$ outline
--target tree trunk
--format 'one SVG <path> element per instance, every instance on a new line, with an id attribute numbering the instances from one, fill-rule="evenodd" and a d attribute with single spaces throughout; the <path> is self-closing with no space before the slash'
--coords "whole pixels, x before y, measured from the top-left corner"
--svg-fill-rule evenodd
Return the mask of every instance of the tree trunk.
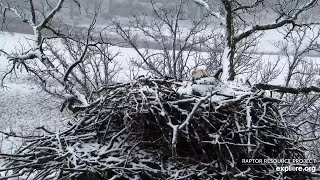
<path id="1" fill-rule="evenodd" d="M 235 77 L 234 66 L 234 62 L 233 62 L 235 51 L 234 32 L 234 24 L 232 10 L 232 6 L 231 2 L 227 1 L 223 1 L 224 7 L 225 5 L 226 15 L 226 22 L 225 33 L 226 41 L 224 50 L 222 58 L 222 64 L 223 70 L 222 75 L 221 77 L 222 81 L 233 81 Z"/>

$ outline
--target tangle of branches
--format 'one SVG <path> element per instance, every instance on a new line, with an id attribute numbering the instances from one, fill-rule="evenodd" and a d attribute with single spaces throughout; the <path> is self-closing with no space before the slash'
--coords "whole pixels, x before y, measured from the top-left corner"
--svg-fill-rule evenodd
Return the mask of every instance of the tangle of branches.
<path id="1" fill-rule="evenodd" d="M 75 113 L 75 117 L 66 131 L 55 133 L 45 130 L 47 134 L 40 137 L 30 137 L 27 144 L 14 154 L 0 154 L 0 158 L 7 162 L 5 167 L 0 170 L 0 179 L 5 179 L 9 177 L 23 177 L 27 179 L 63 179 L 67 177 L 74 179 L 237 179 L 269 179 L 287 177 L 293 179 L 301 178 L 306 179 L 310 178 L 310 174 L 296 173 L 281 173 L 276 170 L 277 164 L 252 165 L 243 163 L 242 159 L 304 159 L 304 148 L 295 140 L 295 136 L 282 117 L 277 107 L 278 100 L 266 96 L 262 90 L 257 90 L 224 84 L 209 76 L 193 82 L 178 82 L 170 80 L 143 78 L 127 83 L 104 87 L 95 92 L 96 100 L 89 105 Z"/>

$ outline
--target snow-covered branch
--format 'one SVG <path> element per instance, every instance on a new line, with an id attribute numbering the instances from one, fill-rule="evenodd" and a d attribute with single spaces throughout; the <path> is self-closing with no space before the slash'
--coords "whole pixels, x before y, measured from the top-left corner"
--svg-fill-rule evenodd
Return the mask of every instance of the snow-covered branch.
<path id="1" fill-rule="evenodd" d="M 235 42 L 238 42 L 243 39 L 258 31 L 263 31 L 272 29 L 276 29 L 283 26 L 287 24 L 291 24 L 294 26 L 298 25 L 295 22 L 300 14 L 305 11 L 313 7 L 318 1 L 319 0 L 309 0 L 309 2 L 307 2 L 300 7 L 299 9 L 295 9 L 296 12 L 289 18 L 284 19 L 279 21 L 280 22 L 263 25 L 256 25 L 254 26 L 250 29 L 243 32 L 236 36 L 235 37 Z"/>
<path id="2" fill-rule="evenodd" d="M 65 0 L 59 0 L 59 2 L 57 4 L 43 21 L 36 26 L 37 30 L 41 30 L 41 29 L 45 28 L 45 27 L 53 18 L 60 10 L 61 9 L 63 4 Z"/>
<path id="3" fill-rule="evenodd" d="M 193 108 L 192 110 L 184 122 L 180 125 L 179 125 L 178 129 L 180 130 L 186 127 L 190 122 L 190 121 L 193 117 L 196 112 L 201 105 L 203 103 L 213 96 L 214 96 L 216 92 L 211 92 L 210 94 L 205 97 L 200 98 L 200 99 Z"/>
<path id="4" fill-rule="evenodd" d="M 8 5 L 3 4 L 3 2 L 0 2 L 0 7 L 4 9 L 3 16 L 2 18 L 4 19 L 1 21 L 4 21 L 6 17 L 6 11 L 10 11 L 12 12 L 20 19 L 24 22 L 27 23 L 29 23 L 29 20 L 24 17 L 26 16 L 24 16 L 20 13 L 18 11 L 16 8 L 17 7 L 11 7 Z"/>
<path id="5" fill-rule="evenodd" d="M 193 1 L 203 7 L 211 13 L 211 15 L 215 17 L 221 21 L 224 26 L 225 30 L 225 36 L 226 40 L 224 49 L 222 55 L 222 65 L 223 69 L 221 77 L 222 81 L 233 81 L 236 75 L 235 72 L 235 62 L 236 64 L 235 56 L 238 44 L 242 40 L 249 37 L 253 34 L 259 31 L 264 31 L 272 29 L 276 29 L 284 26 L 288 24 L 292 24 L 293 28 L 297 26 L 306 25 L 309 24 L 299 24 L 296 22 L 299 16 L 299 15 L 315 6 L 319 0 L 310 0 L 302 4 L 300 7 L 296 8 L 292 7 L 292 15 L 286 15 L 286 17 L 279 20 L 283 15 L 284 12 L 280 12 L 280 16 L 276 21 L 276 23 L 272 23 L 263 25 L 258 24 L 253 26 L 248 30 L 242 31 L 241 26 L 238 25 L 239 21 L 244 23 L 243 28 L 247 26 L 248 22 L 243 18 L 241 16 L 241 12 L 237 11 L 241 10 L 249 12 L 255 10 L 259 5 L 263 5 L 264 0 L 255 0 L 252 4 L 248 5 L 242 5 L 242 2 L 238 1 L 222 0 L 221 3 L 224 8 L 225 12 L 225 16 L 221 16 L 220 13 L 212 11 L 208 3 L 202 0 L 195 0 Z M 255 24 L 255 22 L 252 23 Z"/>
<path id="6" fill-rule="evenodd" d="M 257 0 L 250 5 L 243 5 L 239 2 L 236 1 L 236 2 L 238 6 L 231 11 L 235 12 L 241 10 L 250 10 L 254 8 L 263 3 L 264 3 L 265 0 Z"/>
<path id="7" fill-rule="evenodd" d="M 263 84 L 257 84 L 253 86 L 258 89 L 268 90 L 272 90 L 277 92 L 286 93 L 296 94 L 305 93 L 312 93 L 310 92 L 320 93 L 320 87 L 315 86 L 305 87 L 296 88 L 290 87 L 281 86 L 277 85 Z"/>
<path id="8" fill-rule="evenodd" d="M 221 23 L 221 25 L 226 26 L 226 22 L 225 17 L 222 16 L 221 13 L 213 11 L 210 7 L 208 3 L 203 0 L 194 0 L 194 2 L 205 8 L 212 16 L 218 19 Z"/>

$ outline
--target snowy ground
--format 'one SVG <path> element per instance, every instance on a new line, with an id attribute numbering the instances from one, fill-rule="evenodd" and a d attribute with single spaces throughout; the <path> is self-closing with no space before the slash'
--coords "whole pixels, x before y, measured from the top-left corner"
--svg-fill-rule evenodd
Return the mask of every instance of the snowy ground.
<path id="1" fill-rule="evenodd" d="M 7 79 L 4 84 L 6 87 L 0 89 L 0 131 L 13 132 L 24 135 L 30 135 L 35 133 L 34 131 L 36 127 L 43 126 L 53 131 L 63 128 L 68 116 L 65 114 L 59 112 L 59 102 L 40 91 L 40 90 L 36 85 L 32 83 L 25 72 L 18 71 L 17 74 L 18 77 L 12 76 Z M 0 34 L 0 48 L 7 50 L 12 50 L 15 46 L 19 46 L 18 42 L 25 43 L 29 37 L 25 35 L 11 35 L 7 33 L 3 34 Z M 0 152 L 13 152 L 22 142 L 18 139 L 10 138 L 0 135 Z M 8 61 L 3 55 L 0 55 L 0 77 L 3 77 L 3 72 L 7 69 Z"/>

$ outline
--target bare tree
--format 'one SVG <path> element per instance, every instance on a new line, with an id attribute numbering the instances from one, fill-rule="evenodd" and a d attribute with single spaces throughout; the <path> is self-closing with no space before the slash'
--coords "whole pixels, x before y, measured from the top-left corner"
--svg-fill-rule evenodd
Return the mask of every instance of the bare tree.
<path id="1" fill-rule="evenodd" d="M 190 63 L 194 67 L 200 65 L 197 61 L 199 54 L 199 49 L 202 49 L 204 43 L 211 40 L 215 37 L 212 33 L 206 33 L 210 22 L 205 13 L 202 18 L 191 18 L 185 11 L 185 7 L 187 4 L 187 0 L 181 0 L 177 2 L 166 4 L 152 0 L 151 2 L 153 11 L 151 20 L 146 14 L 135 15 L 128 25 L 123 25 L 116 21 L 115 24 L 117 32 L 138 54 L 140 58 L 133 63 L 145 69 L 151 71 L 155 76 L 162 77 L 168 76 L 177 79 L 184 79 L 187 77 L 190 70 Z M 138 43 L 145 45 L 146 47 L 142 50 Z M 160 49 L 160 51 L 152 50 L 152 48 Z M 136 41 L 140 38 L 145 40 L 143 41 Z M 149 42 L 153 43 L 154 47 L 149 47 L 153 44 Z M 146 38 L 142 38 L 143 35 Z"/>
<path id="2" fill-rule="evenodd" d="M 54 5 L 47 2 L 48 11 L 41 11 L 36 8 L 35 0 L 29 0 L 27 6 L 21 6 L 20 2 L 14 1 L 10 2 L 6 1 L 1 1 L 0 6 L 2 10 L 4 25 L 10 22 L 6 22 L 6 16 L 11 13 L 33 28 L 34 39 L 32 39 L 33 43 L 28 47 L 24 47 L 21 52 L 14 53 L 1 51 L 6 54 L 12 65 L 11 69 L 4 75 L 3 79 L 17 68 L 23 68 L 36 78 L 40 85 L 46 91 L 61 98 L 68 100 L 73 99 L 81 105 L 85 106 L 89 105 L 88 100 L 90 93 L 102 85 L 106 85 L 111 82 L 118 68 L 117 64 L 113 60 L 117 54 L 112 54 L 109 50 L 110 43 L 106 39 L 104 31 L 98 32 L 94 30 L 97 16 L 104 10 L 97 8 L 91 14 L 93 18 L 90 25 L 86 28 L 79 28 L 70 26 L 62 21 L 59 14 L 64 6 L 65 0 L 61 0 Z M 80 4 L 77 0 L 72 1 L 80 7 Z"/>
<path id="3" fill-rule="evenodd" d="M 292 25 L 292 29 L 296 28 L 296 27 L 301 25 L 298 21 L 298 17 L 304 12 L 310 9 L 316 5 L 318 1 L 316 0 L 311 0 L 307 2 L 293 1 L 296 3 L 284 3 L 280 1 L 272 5 L 274 12 L 278 14 L 278 18 L 276 18 L 276 22 L 264 25 L 260 25 L 256 18 L 259 14 L 258 11 L 262 11 L 262 8 L 266 8 L 264 0 L 255 0 L 252 4 L 248 3 L 244 3 L 239 1 L 233 0 L 221 0 L 221 6 L 223 9 L 224 14 L 221 13 L 212 9 L 209 4 L 202 0 L 194 0 L 194 2 L 204 7 L 210 14 L 218 19 L 225 30 L 225 36 L 226 40 L 225 47 L 223 52 L 222 61 L 223 72 L 222 73 L 222 80 L 234 80 L 236 75 L 234 65 L 235 67 L 235 50 L 239 42 L 246 38 L 255 34 L 256 32 L 279 28 L 285 25 Z M 246 20 L 243 17 L 244 14 L 253 16 L 253 21 L 251 22 Z"/>
<path id="4" fill-rule="evenodd" d="M 310 57 L 316 48 L 316 45 L 320 36 L 320 32 L 318 26 L 310 26 L 308 27 L 302 27 L 294 31 L 287 29 L 283 32 L 286 36 L 286 41 L 279 42 L 277 45 L 280 49 L 284 57 L 283 57 L 286 62 L 286 72 L 284 86 L 289 87 L 300 87 L 317 86 L 317 76 L 319 76 L 320 68 L 316 61 L 316 57 Z M 291 123 L 295 126 L 297 131 L 306 138 L 309 138 L 310 141 L 315 140 L 311 143 L 317 144 L 320 138 L 318 129 L 320 125 L 318 113 L 320 96 L 316 93 L 304 94 L 293 94 L 280 93 L 279 98 L 291 105 L 289 106 L 284 106 L 285 115 L 289 121 Z M 315 150 L 320 146 L 309 146 L 314 155 L 320 156 Z M 311 18 L 307 16 L 305 20 L 309 20 Z M 307 145 L 310 145 L 309 141 Z"/>
<path id="5" fill-rule="evenodd" d="M 261 55 L 257 50 L 257 46 L 263 34 L 259 34 L 254 37 L 249 37 L 240 42 L 239 43 L 235 50 L 235 55 L 234 57 L 235 61 L 234 66 L 236 75 L 242 75 L 243 77 L 248 76 L 247 79 L 249 79 L 253 76 L 258 74 L 259 67 L 257 66 L 261 60 Z M 204 43 L 204 48 L 201 50 L 209 54 L 208 57 L 202 57 L 202 60 L 200 60 L 200 64 L 206 66 L 208 73 L 215 74 L 218 79 L 222 71 L 222 58 L 224 46 L 225 39 L 221 33 L 215 33 L 215 39 L 212 41 Z"/>
<path id="6" fill-rule="evenodd" d="M 305 67 L 303 63 L 309 60 L 305 58 L 309 53 L 315 50 L 314 46 L 320 36 L 320 32 L 317 26 L 310 26 L 308 27 L 302 27 L 293 32 L 287 27 L 283 32 L 286 36 L 287 41 L 280 41 L 276 46 L 280 49 L 280 53 L 284 54 L 287 65 L 287 72 L 284 84 L 282 85 L 287 86 L 294 85 L 293 79 L 295 75 L 305 73 L 301 69 L 301 67 Z M 309 71 L 311 75 L 315 77 L 316 73 L 315 71 Z"/>
<path id="7" fill-rule="evenodd" d="M 299 122 L 297 126 L 300 131 L 296 134 L 303 137 L 308 141 L 314 141 L 320 137 L 315 136 L 315 129 L 318 125 L 318 120 L 310 121 L 310 114 L 318 114 L 313 111 L 318 109 L 316 105 L 318 101 L 319 97 L 320 88 L 315 85 L 316 75 L 319 71 L 317 65 L 311 62 L 307 62 L 305 56 L 311 51 L 319 36 L 318 29 L 313 29 L 310 37 L 308 30 L 312 24 L 317 24 L 315 20 L 304 21 L 304 16 L 305 12 L 316 6 L 318 1 L 315 0 L 306 2 L 296 1 L 278 1 L 267 4 L 263 0 L 258 0 L 251 4 L 246 5 L 239 1 L 221 1 L 222 12 L 210 8 L 209 4 L 201 0 L 194 0 L 219 20 L 225 31 L 226 42 L 222 57 L 222 81 L 233 80 L 237 74 L 235 68 L 237 61 L 235 57 L 237 48 L 243 39 L 252 36 L 257 32 L 283 27 L 287 28 L 284 36 L 291 40 L 282 47 L 288 64 L 287 69 L 288 67 L 285 83 L 281 86 L 262 84 L 256 84 L 257 89 L 274 90 L 280 92 L 280 98 L 292 104 L 289 106 L 285 106 L 285 117 L 293 122 Z M 260 25 L 259 21 L 255 22 L 251 22 L 246 18 L 241 18 L 245 15 L 257 16 L 257 11 L 263 7 L 267 8 L 267 5 L 278 15 L 274 23 L 264 25 Z M 278 68 L 280 58 L 273 64 L 269 64 L 262 68 L 262 62 L 260 65 L 263 72 L 260 78 L 264 83 L 276 78 L 282 72 Z M 251 73 L 258 75 L 259 69 Z M 308 40 L 306 48 L 302 45 Z M 293 50 L 287 45 L 291 43 Z M 311 134 L 313 137 L 309 138 Z M 305 94 L 312 93 L 309 95 Z"/>
<path id="8" fill-rule="evenodd" d="M 280 76 L 281 72 L 283 72 L 284 67 L 281 66 L 281 56 L 278 56 L 277 59 L 271 58 L 273 57 L 266 59 L 261 59 L 258 61 L 256 63 L 255 67 L 248 73 L 247 74 L 247 79 L 251 82 L 255 84 L 258 83 L 262 83 L 267 84 L 274 80 L 275 80 Z"/>

